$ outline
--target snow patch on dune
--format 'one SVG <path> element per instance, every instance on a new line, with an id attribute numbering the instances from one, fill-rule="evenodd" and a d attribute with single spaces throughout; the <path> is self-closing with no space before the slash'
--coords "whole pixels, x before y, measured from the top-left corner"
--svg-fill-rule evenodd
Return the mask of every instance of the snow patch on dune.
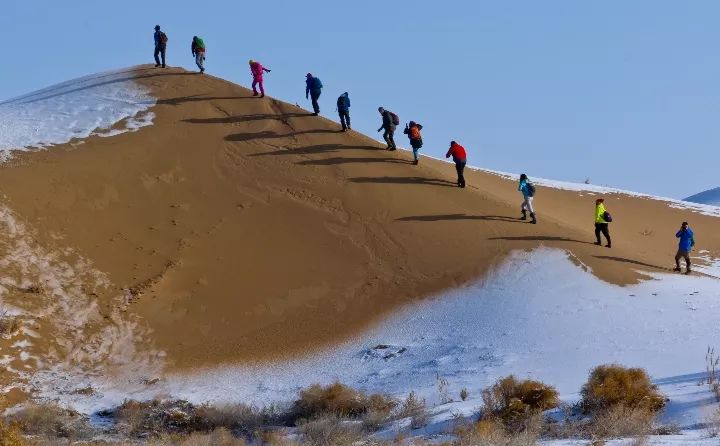
<path id="1" fill-rule="evenodd" d="M 7 158 L 12 150 L 26 150 L 32 148 L 40 148 L 66 143 L 74 139 L 83 139 L 95 134 L 111 136 L 130 131 L 135 131 L 142 127 L 152 124 L 153 114 L 145 111 L 156 103 L 148 90 L 134 81 L 135 74 L 130 71 L 112 71 L 80 78 L 66 82 L 0 103 L 0 156 Z"/>
<path id="2" fill-rule="evenodd" d="M 206 370 L 187 375 L 167 376 L 151 386 L 131 384 L 127 381 L 94 383 L 97 395 L 84 399 L 61 396 L 66 401 L 87 412 L 116 405 L 126 398 L 147 399 L 163 394 L 196 402 L 242 402 L 260 404 L 293 400 L 299 389 L 313 383 L 328 383 L 336 380 L 370 391 L 388 392 L 400 396 L 415 390 L 432 405 L 438 427 L 455 414 L 471 415 L 481 403 L 480 391 L 500 377 L 509 374 L 539 379 L 557 386 L 565 400 L 574 400 L 591 367 L 610 362 L 647 368 L 671 397 L 668 418 L 690 429 L 713 404 L 706 386 L 698 386 L 707 346 L 720 339 L 720 288 L 715 278 L 657 274 L 653 280 L 625 288 L 606 283 L 572 262 L 566 251 L 541 249 L 531 253 L 517 253 L 483 280 L 431 300 L 406 307 L 365 334 L 342 345 L 301 360 L 257 365 L 249 364 Z M 456 401 L 445 404 L 437 386 L 439 377 L 447 381 L 448 396 Z M 461 388 L 468 388 L 472 398 L 464 402 L 458 401 Z"/>

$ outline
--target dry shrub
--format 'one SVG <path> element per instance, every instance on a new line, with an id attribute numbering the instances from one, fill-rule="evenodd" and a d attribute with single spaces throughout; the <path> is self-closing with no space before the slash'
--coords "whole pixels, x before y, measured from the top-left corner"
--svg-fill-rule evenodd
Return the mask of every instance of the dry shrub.
<path id="1" fill-rule="evenodd" d="M 92 429 L 89 424 L 87 418 L 77 412 L 63 408 L 53 404 L 44 404 L 32 403 L 22 408 L 7 418 L 18 427 L 24 434 L 54 438 L 64 438 L 72 440 L 76 440 L 86 438 L 92 435 Z"/>
<path id="2" fill-rule="evenodd" d="M 23 446 L 26 444 L 23 439 L 22 435 L 18 426 L 14 423 L 6 424 L 0 421 L 0 446 Z"/>
<path id="3" fill-rule="evenodd" d="M 276 430 L 264 430 L 256 433 L 256 444 L 267 446 L 299 446 L 299 443 L 289 439 L 284 433 Z"/>
<path id="4" fill-rule="evenodd" d="M 178 439 L 169 438 L 166 444 L 170 444 L 180 446 L 246 446 L 246 442 L 242 439 L 234 437 L 230 431 L 224 428 L 220 428 L 208 433 L 193 433 L 186 437 Z"/>
<path id="5" fill-rule="evenodd" d="M 587 412 L 594 413 L 610 409 L 619 406 L 635 409 L 644 409 L 650 412 L 657 412 L 665 406 L 665 398 L 652 383 L 646 372 L 640 368 L 628 368 L 615 364 L 599 366 L 592 370 L 587 382 L 582 388 L 582 407 Z"/>
<path id="6" fill-rule="evenodd" d="M 308 419 L 327 414 L 332 414 L 342 417 L 358 417 L 370 411 L 384 412 L 389 413 L 397 404 L 392 398 L 378 394 L 369 395 L 337 382 L 327 386 L 316 384 L 300 391 L 299 398 L 293 405 L 293 416 L 295 420 Z"/>
<path id="7" fill-rule="evenodd" d="M 115 410 L 115 417 L 122 430 L 131 435 L 150 435 L 157 436 L 170 433 L 189 433 L 204 429 L 203 422 L 197 414 L 196 407 L 186 401 L 179 400 L 175 401 L 166 401 L 156 400 L 145 402 L 140 402 L 132 400 L 127 400 Z"/>
<path id="8" fill-rule="evenodd" d="M 7 337 L 5 336 L 10 336 L 17 332 L 20 328 L 20 324 L 19 319 L 16 315 L 12 315 L 5 311 L 0 311 L 0 336 Z"/>
<path id="9" fill-rule="evenodd" d="M 537 381 L 529 380 L 518 381 L 513 375 L 499 380 L 491 387 L 483 391 L 482 398 L 484 403 L 482 413 L 484 419 L 498 419 L 506 428 L 516 432 L 523 430 L 525 424 L 530 418 L 547 410 L 555 408 L 559 405 L 558 393 L 553 387 Z"/>
<path id="10" fill-rule="evenodd" d="M 209 430 L 223 428 L 230 429 L 236 433 L 251 434 L 261 427 L 270 417 L 267 412 L 259 410 L 255 407 L 242 404 L 230 404 L 217 406 L 204 405 L 196 408 L 195 414 L 203 428 Z"/>
<path id="11" fill-rule="evenodd" d="M 466 401 L 470 395 L 468 390 L 467 388 L 463 388 L 460 392 L 460 397 L 462 401 Z"/>
<path id="12" fill-rule="evenodd" d="M 397 419 L 410 418 L 411 420 L 410 425 L 412 429 L 417 429 L 426 426 L 429 421 L 429 415 L 427 411 L 425 400 L 418 397 L 415 392 L 411 392 L 402 403 L 399 411 L 396 416 Z"/>
<path id="13" fill-rule="evenodd" d="M 304 445 L 317 446 L 349 446 L 360 440 L 364 434 L 360 424 L 353 422 L 343 421 L 338 415 L 332 414 L 327 414 L 319 416 L 308 421 L 303 421 L 298 425 L 299 431 L 302 435 Z"/>
<path id="14" fill-rule="evenodd" d="M 470 426 L 458 430 L 456 446 L 532 446 L 536 445 L 540 437 L 540 433 L 542 424 L 542 417 L 539 413 L 526 420 L 525 428 L 517 432 L 508 432 L 502 422 L 497 419 L 488 419 L 482 420 Z"/>
<path id="15" fill-rule="evenodd" d="M 641 407 L 631 408 L 623 405 L 620 405 L 604 410 L 595 415 L 589 427 L 591 438 L 600 439 L 616 438 L 639 437 L 645 437 L 653 433 L 653 423 L 656 413 L 647 408 Z"/>

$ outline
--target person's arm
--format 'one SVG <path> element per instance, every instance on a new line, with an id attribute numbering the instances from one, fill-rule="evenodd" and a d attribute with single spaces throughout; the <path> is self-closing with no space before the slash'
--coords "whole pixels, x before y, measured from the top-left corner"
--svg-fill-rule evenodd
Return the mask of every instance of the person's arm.
<path id="1" fill-rule="evenodd" d="M 403 132 L 405 134 L 409 134 L 409 127 L 407 123 Z"/>
<path id="2" fill-rule="evenodd" d="M 682 234 L 683 230 L 679 230 L 676 234 L 676 238 L 680 238 Z"/>
<path id="3" fill-rule="evenodd" d="M 269 72 L 267 73 L 271 72 L 271 70 L 265 67 L 264 67 L 261 69 L 265 72 Z"/>
<path id="4" fill-rule="evenodd" d="M 450 148 L 446 154 L 446 158 L 448 158 L 452 155 L 453 149 L 451 146 Z"/>
<path id="5" fill-rule="evenodd" d="M 308 80 L 306 80 L 306 99 L 308 99 L 308 97 L 310 89 L 310 81 Z"/>

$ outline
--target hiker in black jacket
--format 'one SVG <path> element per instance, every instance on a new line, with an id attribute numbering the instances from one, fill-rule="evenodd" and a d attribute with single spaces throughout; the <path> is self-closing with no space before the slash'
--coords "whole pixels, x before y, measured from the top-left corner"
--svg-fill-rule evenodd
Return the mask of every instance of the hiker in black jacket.
<path id="1" fill-rule="evenodd" d="M 165 33 L 160 30 L 160 25 L 155 25 L 154 41 L 155 45 L 154 56 L 156 63 L 155 67 L 159 67 L 166 68 L 166 48 L 168 39 Z M 162 61 L 162 65 L 160 58 L 161 55 Z"/>
<path id="2" fill-rule="evenodd" d="M 319 78 L 315 77 L 310 73 L 307 73 L 306 78 L 306 100 L 309 94 L 311 98 L 314 112 L 313 115 L 317 116 L 320 111 L 318 100 L 321 94 L 321 91 L 323 87 L 322 83 Z"/>
<path id="3" fill-rule="evenodd" d="M 393 115 L 390 111 L 386 110 L 382 107 L 379 107 L 378 110 L 382 117 L 382 124 L 378 131 L 379 132 L 384 130 L 383 137 L 388 145 L 387 150 L 392 151 L 396 150 L 396 146 L 394 140 L 394 134 L 396 127 L 393 119 Z"/>
<path id="4" fill-rule="evenodd" d="M 347 91 L 338 98 L 337 103 L 337 109 L 342 127 L 342 130 L 345 131 L 351 129 L 350 120 L 349 110 L 350 106 L 350 100 Z"/>

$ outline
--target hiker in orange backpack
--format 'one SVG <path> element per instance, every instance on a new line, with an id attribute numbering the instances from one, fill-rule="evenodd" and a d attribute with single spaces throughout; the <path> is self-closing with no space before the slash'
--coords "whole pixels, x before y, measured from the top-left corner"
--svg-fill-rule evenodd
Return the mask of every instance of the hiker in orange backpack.
<path id="1" fill-rule="evenodd" d="M 253 96 L 258 96 L 258 92 L 256 88 L 259 84 L 260 94 L 261 99 L 265 94 L 263 83 L 263 76 L 266 71 L 268 73 L 272 71 L 266 68 L 258 62 L 251 59 L 249 62 L 250 70 L 253 77 L 252 87 L 253 91 Z"/>
<path id="2" fill-rule="evenodd" d="M 154 56 L 156 63 L 155 67 L 159 67 L 166 68 L 166 50 L 168 39 L 166 34 L 160 30 L 160 25 L 155 25 L 154 41 L 155 45 Z M 160 63 L 162 58 L 162 64 Z"/>
<path id="3" fill-rule="evenodd" d="M 404 130 L 404 134 L 408 135 L 409 140 L 413 151 L 413 155 L 414 159 L 413 164 L 416 165 L 419 163 L 418 150 L 422 147 L 423 143 L 421 133 L 423 126 L 411 120 L 406 126 Z"/>

